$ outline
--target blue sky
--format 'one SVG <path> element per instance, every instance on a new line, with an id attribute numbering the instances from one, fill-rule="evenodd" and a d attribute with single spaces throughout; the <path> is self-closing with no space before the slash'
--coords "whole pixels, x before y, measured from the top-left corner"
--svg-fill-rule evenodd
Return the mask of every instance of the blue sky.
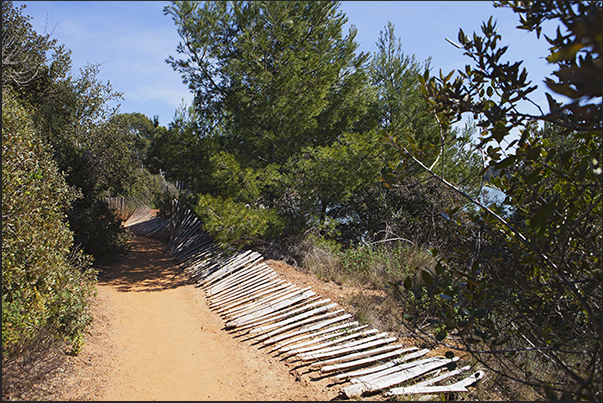
<path id="1" fill-rule="evenodd" d="M 179 39 L 172 18 L 163 14 L 164 1 L 14 1 L 15 5 L 26 4 L 25 14 L 34 17 L 30 22 L 38 33 L 52 32 L 52 36 L 71 50 L 74 72 L 87 63 L 101 63 L 101 72 L 98 77 L 103 82 L 110 81 L 113 89 L 125 94 L 119 110 L 124 113 L 139 112 L 151 118 L 157 114 L 161 125 L 167 126 L 174 116 L 174 112 L 182 103 L 191 104 L 192 96 L 179 75 L 164 60 L 170 55 L 176 56 L 176 49 Z M 537 40 L 535 34 L 515 29 L 519 19 L 509 8 L 497 9 L 488 1 L 343 1 L 340 8 L 348 17 L 347 29 L 353 23 L 358 29 L 356 40 L 360 44 L 359 51 L 376 52 L 375 41 L 390 20 L 395 26 L 395 33 L 401 40 L 404 53 L 422 62 L 431 57 L 431 65 L 435 73 L 441 68 L 446 73 L 454 69 L 462 69 L 469 61 L 460 50 L 448 43 L 445 38 L 457 41 L 459 27 L 467 34 L 480 31 L 480 24 L 492 15 L 497 21 L 503 44 L 509 44 L 508 61 L 523 60 L 532 81 L 540 87 L 534 101 L 546 107 L 542 79 L 552 71 L 544 58 L 548 53 L 545 39 Z M 535 109 L 526 106 L 526 111 L 536 113 Z"/>

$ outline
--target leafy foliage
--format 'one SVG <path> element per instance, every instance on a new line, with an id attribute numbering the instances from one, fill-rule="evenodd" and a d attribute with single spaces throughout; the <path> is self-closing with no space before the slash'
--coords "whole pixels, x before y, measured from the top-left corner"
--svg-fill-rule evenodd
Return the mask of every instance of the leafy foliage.
<path id="1" fill-rule="evenodd" d="M 332 153 L 342 154 L 354 135 L 347 135 L 363 125 L 372 92 L 366 87 L 367 77 L 363 67 L 367 54 L 355 55 L 354 28 L 344 37 L 341 31 L 346 18 L 337 8 L 337 2 L 178 2 L 166 7 L 165 12 L 173 17 L 182 40 L 177 49 L 184 59 L 169 58 L 168 62 L 180 73 L 195 95 L 194 108 L 183 108 L 165 135 L 158 137 L 151 152 L 154 169 L 162 169 L 169 178 L 184 181 L 190 189 L 200 195 L 204 206 L 225 200 L 242 205 L 250 205 L 254 211 L 276 210 L 265 216 L 273 221 L 266 229 L 284 227 L 278 221 L 287 218 L 287 228 L 294 232 L 303 230 L 306 217 L 324 217 L 328 205 L 352 190 L 344 187 L 341 196 L 332 195 L 335 187 L 326 185 L 318 194 L 309 189 L 321 173 L 315 169 Z M 308 193 L 313 193 L 310 201 L 303 200 Z M 309 179 L 297 186 L 301 177 Z M 211 207 L 215 212 L 223 206 Z M 337 182 L 339 188 L 348 184 Z M 240 229 L 231 233 L 246 232 Z"/>
<path id="2" fill-rule="evenodd" d="M 461 29 L 458 39 L 466 54 L 475 64 L 453 74 L 421 77 L 426 97 L 444 129 L 465 113 L 473 114 L 481 131 L 480 148 L 488 155 L 489 167 L 496 173 L 490 182 L 507 196 L 501 205 L 481 203 L 422 163 L 412 151 L 393 139 L 394 145 L 432 176 L 479 207 L 478 211 L 468 211 L 471 222 L 457 221 L 465 231 L 480 234 L 472 247 L 462 246 L 453 254 L 437 256 L 440 261 L 436 276 L 426 271 L 423 279 L 433 284 L 432 293 L 448 296 L 449 303 L 438 309 L 438 319 L 448 331 L 455 330 L 475 357 L 510 379 L 531 385 L 549 398 L 562 397 L 597 399 L 601 397 L 602 358 L 601 263 L 602 234 L 601 219 L 601 9 L 601 2 L 496 2 L 498 6 L 509 7 L 520 16 L 520 28 L 541 34 L 543 22 L 551 20 L 564 24 L 565 32 L 558 30 L 555 38 L 545 37 L 551 46 L 548 61 L 558 68 L 546 82 L 549 88 L 573 100 L 564 105 L 548 95 L 550 111 L 535 117 L 521 112 L 520 103 L 531 102 L 529 95 L 534 89 L 520 63 L 501 62 L 507 47 L 498 45 L 502 39 L 491 19 L 482 25 L 482 35 L 467 36 Z M 535 359 L 545 362 L 551 367 L 545 373 L 535 374 L 530 365 Z M 519 129 L 519 136 L 513 140 L 513 129 Z M 506 140 L 510 144 L 503 149 L 501 144 Z M 496 369 L 493 365 L 492 355 L 496 356 Z M 539 128 L 537 119 L 545 123 Z"/>
<path id="3" fill-rule="evenodd" d="M 179 2 L 166 7 L 165 12 L 173 16 L 182 40 L 177 51 L 186 57 L 177 61 L 173 56 L 168 59 L 173 68 L 180 72 L 191 90 L 195 92 L 195 105 L 199 114 L 207 121 L 224 129 L 221 134 L 228 147 L 246 155 L 250 163 L 284 163 L 291 155 L 310 144 L 324 144 L 333 140 L 333 133 L 328 128 L 342 119 L 350 120 L 344 113 L 341 96 L 351 97 L 358 77 L 364 73 L 358 68 L 367 56 L 355 57 L 354 30 L 346 37 L 341 37 L 341 29 L 346 20 L 334 2 Z M 348 102 L 347 109 L 358 107 Z"/>
<path id="4" fill-rule="evenodd" d="M 344 134 L 335 142 L 328 146 L 308 147 L 304 149 L 285 166 L 286 174 L 282 181 L 282 185 L 286 188 L 283 192 L 288 205 L 281 210 L 289 212 L 293 222 L 303 222 L 299 229 L 304 230 L 310 225 L 331 233 L 334 229 L 328 230 L 329 222 L 335 224 L 335 220 L 341 221 L 348 218 L 341 209 L 347 204 L 351 197 L 363 187 L 376 182 L 383 160 L 377 157 L 383 152 L 383 147 L 374 131 L 365 134 L 351 133 Z"/>
<path id="5" fill-rule="evenodd" d="M 3 179 L 2 198 L 2 314 L 3 365 L 26 349 L 42 334 L 48 333 L 53 340 L 67 341 L 75 352 L 79 349 L 80 335 L 91 320 L 87 310 L 94 288 L 95 273 L 86 257 L 73 249 L 73 235 L 65 221 L 65 211 L 77 195 L 67 184 L 44 144 L 37 135 L 27 110 L 21 106 L 8 88 L 4 86 L 2 97 L 2 175 Z"/>
<path id="6" fill-rule="evenodd" d="M 35 78 L 46 61 L 45 53 L 56 43 L 47 35 L 40 35 L 35 32 L 29 22 L 30 17 L 23 14 L 24 5 L 16 9 L 10 1 L 2 2 L 2 87 L 8 85 L 15 87 L 26 85 Z"/>
<path id="7" fill-rule="evenodd" d="M 195 210 L 203 222 L 205 228 L 209 229 L 210 233 L 214 239 L 220 242 L 229 242 L 239 246 L 243 246 L 253 242 L 259 234 L 266 235 L 273 231 L 280 230 L 282 225 L 278 217 L 273 210 L 262 208 L 261 206 L 253 207 L 247 204 L 236 202 L 231 199 L 224 199 L 218 196 L 214 197 L 207 195 L 200 195 L 198 199 L 198 204 Z"/>

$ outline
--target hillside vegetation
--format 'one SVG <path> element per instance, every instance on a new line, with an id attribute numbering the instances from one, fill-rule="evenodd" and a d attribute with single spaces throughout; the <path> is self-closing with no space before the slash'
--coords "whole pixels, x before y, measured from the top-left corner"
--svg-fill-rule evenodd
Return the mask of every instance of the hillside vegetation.
<path id="1" fill-rule="evenodd" d="M 601 400 L 603 396 L 602 226 L 602 6 L 598 1 L 493 2 L 518 16 L 518 27 L 549 43 L 550 74 L 546 79 L 548 105 L 536 105 L 530 97 L 536 88 L 520 61 L 506 61 L 507 47 L 491 19 L 482 23 L 481 32 L 467 34 L 461 28 L 454 44 L 468 58 L 465 68 L 446 73 L 405 53 L 392 23 L 387 23 L 376 41 L 378 50 L 373 55 L 357 51 L 355 28 L 342 32 L 347 19 L 336 1 L 189 2 L 166 5 L 163 13 L 173 20 L 182 42 L 167 60 L 195 96 L 192 105 L 182 105 L 167 128 L 141 114 L 123 114 L 108 105 L 123 96 L 97 80 L 98 66 L 87 66 L 76 76 L 71 73 L 70 51 L 33 31 L 21 9 L 3 1 L 3 396 L 6 363 L 18 362 L 44 326 L 77 349 L 95 277 L 88 261 L 108 259 L 126 251 L 127 235 L 102 199 L 108 196 L 130 196 L 163 210 L 173 196 L 199 215 L 206 231 L 218 241 L 240 248 L 251 248 L 327 279 L 386 291 L 387 299 L 380 307 L 368 308 L 366 301 L 356 300 L 359 316 L 448 349 L 448 354 L 468 355 L 494 375 L 483 380 L 510 400 L 555 399 Z M 54 278 L 78 284 L 56 296 Z M 40 206 L 25 220 L 20 206 Z M 20 257 L 37 251 L 44 265 Z M 490 198 L 485 186 L 501 191 L 503 198 Z M 46 226 L 60 236 L 36 237 Z M 537 106 L 539 114 L 524 113 L 526 104 Z M 49 248 L 49 239 L 61 246 Z M 182 184 L 178 191 L 168 182 Z"/>
<path id="2" fill-rule="evenodd" d="M 15 392 L 28 388 L 35 380 L 59 366 L 65 354 L 78 354 L 91 319 L 88 308 L 95 293 L 96 274 L 92 262 L 110 260 L 127 250 L 128 235 L 102 198 L 109 196 L 134 196 L 149 204 L 161 201 L 165 192 L 165 181 L 140 168 L 139 157 L 143 139 L 132 135 L 134 129 L 143 134 L 156 129 L 149 119 L 133 115 L 120 115 L 107 103 L 120 97 L 110 86 L 97 81 L 98 66 L 88 65 L 77 76 L 71 73 L 70 52 L 47 35 L 41 36 L 34 31 L 22 7 L 16 7 L 10 1 L 2 3 L 2 322 L 2 399 L 15 396 Z"/>

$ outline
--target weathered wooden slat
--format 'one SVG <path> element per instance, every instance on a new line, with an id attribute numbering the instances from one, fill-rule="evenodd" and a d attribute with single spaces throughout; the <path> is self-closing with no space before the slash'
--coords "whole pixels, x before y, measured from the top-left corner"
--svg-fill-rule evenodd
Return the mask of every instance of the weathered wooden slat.
<path id="1" fill-rule="evenodd" d="M 311 365 L 311 368 L 319 368 L 327 364 L 345 361 L 349 361 L 359 357 L 364 357 L 376 354 L 383 351 L 389 351 L 401 347 L 399 346 L 389 345 L 372 350 L 368 350 L 374 347 L 379 346 L 396 341 L 396 336 L 384 339 L 380 338 L 366 343 L 347 348 L 328 351 L 323 354 L 321 353 L 308 353 L 305 357 L 304 361 L 314 361 L 329 358 L 328 360 L 318 362 Z"/>
<path id="2" fill-rule="evenodd" d="M 219 264 L 219 268 L 199 281 L 206 289 L 211 288 L 210 284 L 221 279 L 226 274 L 230 273 L 229 269 L 233 266 L 246 262 L 245 259 L 251 256 L 253 252 L 249 251 L 244 251 L 230 257 L 226 261 Z"/>
<path id="3" fill-rule="evenodd" d="M 285 291 L 277 295 L 273 295 L 262 298 L 257 301 L 249 303 L 243 306 L 235 308 L 228 316 L 233 320 L 248 320 L 247 316 L 251 316 L 256 314 L 260 314 L 260 316 L 277 311 L 284 307 L 280 305 L 276 306 L 274 305 L 288 299 L 298 297 L 307 291 L 311 291 L 310 286 L 302 289 L 294 285 L 291 285 L 292 290 Z M 292 304 L 286 304 L 287 307 Z"/>
<path id="4" fill-rule="evenodd" d="M 389 352 L 393 350 L 397 350 L 403 348 L 403 346 L 397 345 L 388 345 L 371 350 L 360 352 L 354 353 L 340 357 L 333 358 L 328 360 L 315 362 L 310 365 L 310 369 L 315 369 L 341 362 L 350 361 L 354 360 L 358 358 L 365 358 L 385 352 Z"/>
<path id="5" fill-rule="evenodd" d="M 296 286 L 283 280 L 279 280 L 272 283 L 266 288 L 264 288 L 260 291 L 240 301 L 233 303 L 230 307 L 222 309 L 218 311 L 221 315 L 228 316 L 233 310 L 243 306 L 248 303 L 255 301 L 261 300 L 262 297 L 272 295 L 279 295 L 284 292 L 294 289 Z"/>
<path id="6" fill-rule="evenodd" d="M 216 243 L 210 243 L 193 255 L 179 264 L 178 268 L 185 268 L 190 274 L 192 279 L 196 281 L 209 273 L 213 264 L 220 260 L 226 253 Z"/>
<path id="7" fill-rule="evenodd" d="M 265 341 L 266 339 L 270 339 L 275 336 L 283 333 L 287 332 L 292 329 L 327 318 L 334 316 L 345 311 L 342 309 L 334 311 L 331 311 L 321 315 L 317 315 L 314 313 L 311 315 L 304 315 L 308 318 L 302 320 L 288 321 L 289 324 L 283 326 L 262 334 L 256 337 L 257 340 L 264 341 L 265 344 L 274 344 L 269 341 Z M 330 304 L 330 305 L 320 310 L 324 311 L 333 307 L 337 304 Z"/>
<path id="8" fill-rule="evenodd" d="M 337 310 L 320 315 L 308 318 L 300 322 L 294 323 L 284 327 L 284 328 L 277 329 L 261 336 L 264 345 L 269 345 L 275 343 L 280 340 L 284 338 L 292 337 L 296 333 L 287 333 L 283 335 L 277 336 L 276 335 L 295 328 L 327 318 L 338 315 L 340 313 L 345 311 L 343 310 Z"/>
<path id="9" fill-rule="evenodd" d="M 194 223 L 196 218 L 194 213 L 188 209 L 179 209 L 176 219 L 177 221 L 176 225 L 174 229 L 174 235 L 171 241 L 171 248 L 175 247 L 184 239 L 190 228 Z"/>
<path id="10" fill-rule="evenodd" d="M 326 338 L 331 337 L 324 334 L 329 334 L 339 330 L 352 327 L 358 325 L 357 321 L 345 323 L 334 326 L 329 326 L 331 324 L 345 319 L 336 318 L 336 322 L 332 320 L 327 320 L 314 326 L 319 326 L 312 329 L 307 330 L 307 334 L 305 329 L 301 328 L 301 335 L 276 344 L 272 351 L 289 352 L 292 348 L 290 344 L 303 340 L 316 337 L 318 340 L 313 340 L 303 343 L 303 345 L 308 345 L 305 343 L 312 343 L 324 340 L 323 338 L 317 338 L 317 336 L 322 335 Z M 357 330 L 361 328 L 368 327 L 368 325 L 363 325 L 363 326 L 354 328 L 351 331 Z M 328 326 L 327 328 L 319 331 L 315 330 Z"/>
<path id="11" fill-rule="evenodd" d="M 393 388 L 384 394 L 387 396 L 399 395 L 408 393 L 406 390 L 409 388 L 417 388 L 417 389 L 432 385 L 435 383 L 464 372 L 470 369 L 469 365 L 462 367 L 458 368 L 452 371 L 448 371 L 438 376 L 416 384 L 409 386 L 405 387 Z"/>
<path id="12" fill-rule="evenodd" d="M 434 362 L 427 363 L 424 365 L 418 365 L 408 369 L 393 373 L 389 375 L 368 381 L 362 381 L 342 388 L 342 392 L 349 398 L 353 398 L 360 397 L 362 394 L 374 392 L 384 389 L 421 375 L 448 364 L 457 361 L 459 357 L 454 357 L 450 359 L 443 358 Z"/>
<path id="13" fill-rule="evenodd" d="M 416 347 L 402 348 L 398 345 L 391 345 L 374 349 L 367 352 L 352 354 L 348 356 L 342 357 L 344 359 L 333 359 L 328 362 L 314 363 L 313 362 L 314 368 L 320 368 L 320 372 L 325 374 L 336 371 L 363 366 L 398 356 L 406 352 L 416 350 Z"/>
<path id="14" fill-rule="evenodd" d="M 270 288 L 285 284 L 291 284 L 282 279 L 280 279 L 276 273 L 269 273 L 269 277 L 265 278 L 260 282 L 255 282 L 247 285 L 243 288 L 220 301 L 212 301 L 209 306 L 211 309 L 224 310 L 231 310 L 238 306 L 244 304 L 253 299 L 257 299 L 256 295 Z"/>
<path id="15" fill-rule="evenodd" d="M 269 321 L 274 317 L 291 311 L 304 306 L 321 297 L 315 294 L 309 297 L 300 299 L 291 304 L 282 307 L 272 312 L 265 313 L 253 319 L 246 320 L 245 324 L 237 327 L 237 329 L 244 329 L 250 326 L 254 326 L 257 322 Z M 278 295 L 265 296 L 261 299 L 255 302 L 250 303 L 245 306 L 246 311 L 241 313 L 252 312 L 255 310 L 273 305 L 281 300 L 289 298 L 300 290 L 296 286 L 292 286 L 292 290 L 288 290 Z M 237 313 L 237 317 L 241 317 Z"/>
<path id="16" fill-rule="evenodd" d="M 197 283 L 197 287 L 202 287 L 201 281 L 208 276 L 220 268 L 223 262 L 229 261 L 231 257 L 228 252 L 220 248 L 216 247 L 217 251 L 208 254 L 203 258 L 198 259 L 193 265 L 189 266 L 189 270 L 192 274 L 194 279 Z M 195 257 L 191 257 L 190 259 L 195 259 Z"/>
<path id="17" fill-rule="evenodd" d="M 316 306 L 319 306 L 327 303 L 331 301 L 330 299 L 326 299 L 315 301 L 321 297 L 319 296 L 313 296 L 307 300 L 303 301 L 298 305 L 293 306 L 286 309 L 280 310 L 279 312 L 268 315 L 239 328 L 239 330 L 243 330 L 261 325 L 265 323 L 272 322 L 294 315 L 298 313 L 306 311 Z"/>
<path id="18" fill-rule="evenodd" d="M 173 254 L 178 252 L 182 247 L 187 240 L 186 235 L 190 234 L 191 227 L 196 217 L 194 215 L 190 210 L 187 210 L 180 219 L 179 219 L 169 243 L 168 242 L 167 250 L 169 254 Z"/>
<path id="19" fill-rule="evenodd" d="M 298 322 L 304 319 L 310 317 L 322 312 L 329 310 L 329 309 L 337 306 L 336 302 L 325 306 L 313 309 L 307 312 L 304 312 L 284 320 L 274 323 L 254 328 L 249 331 L 250 334 L 265 332 L 271 329 L 277 328 L 281 329 L 288 326 L 285 325 Z"/>
<path id="20" fill-rule="evenodd" d="M 187 262 L 193 256 L 202 251 L 212 246 L 214 242 L 210 239 L 200 239 L 192 245 L 186 250 L 184 250 L 180 253 L 175 253 L 171 256 L 182 262 Z"/>
<path id="21" fill-rule="evenodd" d="M 170 251 L 170 255 L 176 260 L 180 262 L 184 261 L 188 259 L 198 250 L 204 247 L 204 244 L 198 245 L 206 238 L 200 234 L 195 234 L 195 229 L 191 228 L 188 232 L 191 232 L 191 236 L 187 239 L 183 240 L 178 246 L 178 247 Z"/>
<path id="22" fill-rule="evenodd" d="M 317 345 L 313 345 L 303 348 L 297 349 L 298 355 L 319 354 L 343 348 L 352 347 L 352 346 L 380 338 L 384 338 L 389 335 L 385 332 L 379 334 L 379 330 L 375 329 L 371 329 L 366 331 L 351 334 L 349 333 L 342 333 L 340 337 L 330 339 L 330 341 Z M 352 340 L 354 339 L 360 339 L 358 340 Z"/>
<path id="23" fill-rule="evenodd" d="M 256 252 L 252 252 L 251 254 L 244 256 L 232 263 L 223 267 L 210 275 L 201 282 L 202 285 L 209 293 L 211 296 L 213 287 L 212 284 L 216 283 L 221 280 L 226 276 L 231 274 L 239 269 L 247 266 L 253 262 L 258 262 L 264 258 L 260 254 Z"/>
<path id="24" fill-rule="evenodd" d="M 401 355 L 409 351 L 416 350 L 416 347 L 409 348 L 405 348 L 392 351 L 386 353 L 368 357 L 346 362 L 335 364 L 325 366 L 320 369 L 320 372 L 326 374 L 337 371 L 341 371 L 353 368 L 362 367 L 393 358 Z M 353 381 L 357 378 L 352 378 L 351 381 Z"/>
<path id="25" fill-rule="evenodd" d="M 468 392 L 467 387 L 472 385 L 482 379 L 484 375 L 483 371 L 478 371 L 466 378 L 451 385 L 427 386 L 420 386 L 416 385 L 391 389 L 386 395 L 390 396 L 408 394 L 426 394 L 450 392 Z"/>
<path id="26" fill-rule="evenodd" d="M 197 270 L 196 279 L 200 287 L 204 286 L 204 280 L 225 266 L 232 263 L 241 257 L 241 252 L 234 255 L 224 251 L 220 255 L 216 256 L 212 256 L 202 270 Z"/>
<path id="27" fill-rule="evenodd" d="M 209 305 L 212 308 L 217 305 L 223 306 L 237 300 L 256 292 L 261 288 L 274 282 L 280 281 L 277 274 L 273 271 L 265 270 L 267 271 L 258 271 L 255 276 L 239 283 L 230 290 L 228 290 L 215 298 L 211 298 Z"/>
<path id="28" fill-rule="evenodd" d="M 298 354 L 297 357 L 304 361 L 313 361 L 344 355 L 351 352 L 359 352 L 372 347 L 385 344 L 396 341 L 396 337 L 383 338 L 383 335 L 387 336 L 387 333 L 381 333 L 380 335 L 372 336 L 359 341 L 348 344 L 344 347 L 332 347 L 317 351 L 303 354 Z"/>
<path id="29" fill-rule="evenodd" d="M 172 215 L 175 221 L 173 232 L 174 235 L 171 241 L 174 242 L 174 239 L 177 239 L 178 234 L 182 233 L 182 229 L 186 227 L 190 220 L 193 215 L 191 211 L 187 209 L 183 208 L 177 208 L 175 212 Z"/>
<path id="30" fill-rule="evenodd" d="M 268 269 L 269 268 L 254 272 L 258 276 L 250 276 L 249 281 L 242 281 L 233 284 L 216 298 L 208 297 L 211 309 L 219 306 L 224 307 L 229 304 L 247 297 L 258 292 L 263 288 L 284 282 L 284 280 L 279 279 L 278 275 Z"/>
<path id="31" fill-rule="evenodd" d="M 286 351 L 292 354 L 300 354 L 318 350 L 341 343 L 345 341 L 377 333 L 380 332 L 376 329 L 372 329 L 367 331 L 354 333 L 348 332 L 340 332 L 337 334 L 321 337 L 322 338 L 316 337 L 313 340 L 293 346 Z M 363 328 L 368 327 L 368 325 L 365 325 L 358 328 Z M 318 343 L 323 340 L 325 342 Z"/>
<path id="32" fill-rule="evenodd" d="M 186 218 L 182 223 L 178 230 L 177 237 L 177 241 L 172 244 L 171 251 L 184 250 L 192 244 L 195 239 L 203 238 L 207 235 L 202 231 L 202 224 L 198 218 L 193 214 L 189 214 Z"/>
<path id="33" fill-rule="evenodd" d="M 387 368 L 383 368 L 379 370 L 368 374 L 357 376 L 351 379 L 351 383 L 359 383 L 376 379 L 387 376 L 393 373 L 408 369 L 418 365 L 425 365 L 432 362 L 435 362 L 441 359 L 441 357 L 429 357 L 423 359 L 412 361 L 405 363 L 401 363 L 391 366 Z"/>
<path id="34" fill-rule="evenodd" d="M 225 256 L 226 252 L 221 249 L 218 244 L 214 243 L 210 238 L 208 241 L 199 251 L 189 258 L 180 263 L 180 266 L 187 266 L 191 272 L 200 277 L 203 277 L 205 271 L 209 270 L 211 264 L 217 262 Z"/>
<path id="35" fill-rule="evenodd" d="M 263 267 L 262 264 L 253 266 L 251 271 L 243 277 L 239 279 L 229 287 L 208 297 L 211 305 L 222 303 L 226 300 L 249 289 L 252 289 L 278 276 L 271 267 Z"/>
<path id="36" fill-rule="evenodd" d="M 355 377 L 358 377 L 381 371 L 392 367 L 407 361 L 423 356 L 429 352 L 429 349 L 423 349 L 413 353 L 405 355 L 398 359 L 394 359 L 380 365 L 374 366 L 368 368 L 340 374 L 335 375 L 335 378 L 339 380 L 343 380 Z"/>
<path id="37" fill-rule="evenodd" d="M 308 287 L 297 291 L 293 293 L 289 293 L 270 301 L 270 304 L 263 303 L 262 307 L 249 313 L 245 310 L 243 315 L 237 317 L 226 324 L 227 327 L 236 327 L 244 325 L 248 322 L 259 317 L 261 317 L 301 301 L 310 298 L 316 294 Z"/>
<path id="38" fill-rule="evenodd" d="M 265 271 L 272 272 L 273 269 L 259 261 L 256 261 L 241 265 L 237 271 L 230 274 L 210 287 L 206 287 L 206 291 L 210 294 L 211 301 L 220 297 L 225 293 L 238 287 L 241 282 L 251 279 L 260 273 Z"/>
<path id="39" fill-rule="evenodd" d="M 237 307 L 225 314 L 225 319 L 232 321 L 236 321 L 240 319 L 240 324 L 236 326 L 246 324 L 257 317 L 262 317 L 294 304 L 308 298 L 297 298 L 304 292 L 296 286 L 292 285 L 274 294 L 265 296 L 257 301 L 250 302 L 240 307 Z M 277 302 L 278 303 L 292 298 L 296 299 L 294 301 L 283 306 L 280 305 L 276 306 Z M 268 309 L 263 312 L 262 309 Z M 310 286 L 306 289 L 309 290 Z"/>

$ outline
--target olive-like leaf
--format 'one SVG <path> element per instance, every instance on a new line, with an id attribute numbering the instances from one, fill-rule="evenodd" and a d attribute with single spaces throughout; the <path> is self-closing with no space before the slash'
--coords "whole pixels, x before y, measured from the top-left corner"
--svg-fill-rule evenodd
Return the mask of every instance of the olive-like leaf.
<path id="1" fill-rule="evenodd" d="M 432 275 L 428 272 L 424 270 L 421 273 L 422 278 L 427 284 L 431 285 L 434 283 L 434 279 Z"/>

